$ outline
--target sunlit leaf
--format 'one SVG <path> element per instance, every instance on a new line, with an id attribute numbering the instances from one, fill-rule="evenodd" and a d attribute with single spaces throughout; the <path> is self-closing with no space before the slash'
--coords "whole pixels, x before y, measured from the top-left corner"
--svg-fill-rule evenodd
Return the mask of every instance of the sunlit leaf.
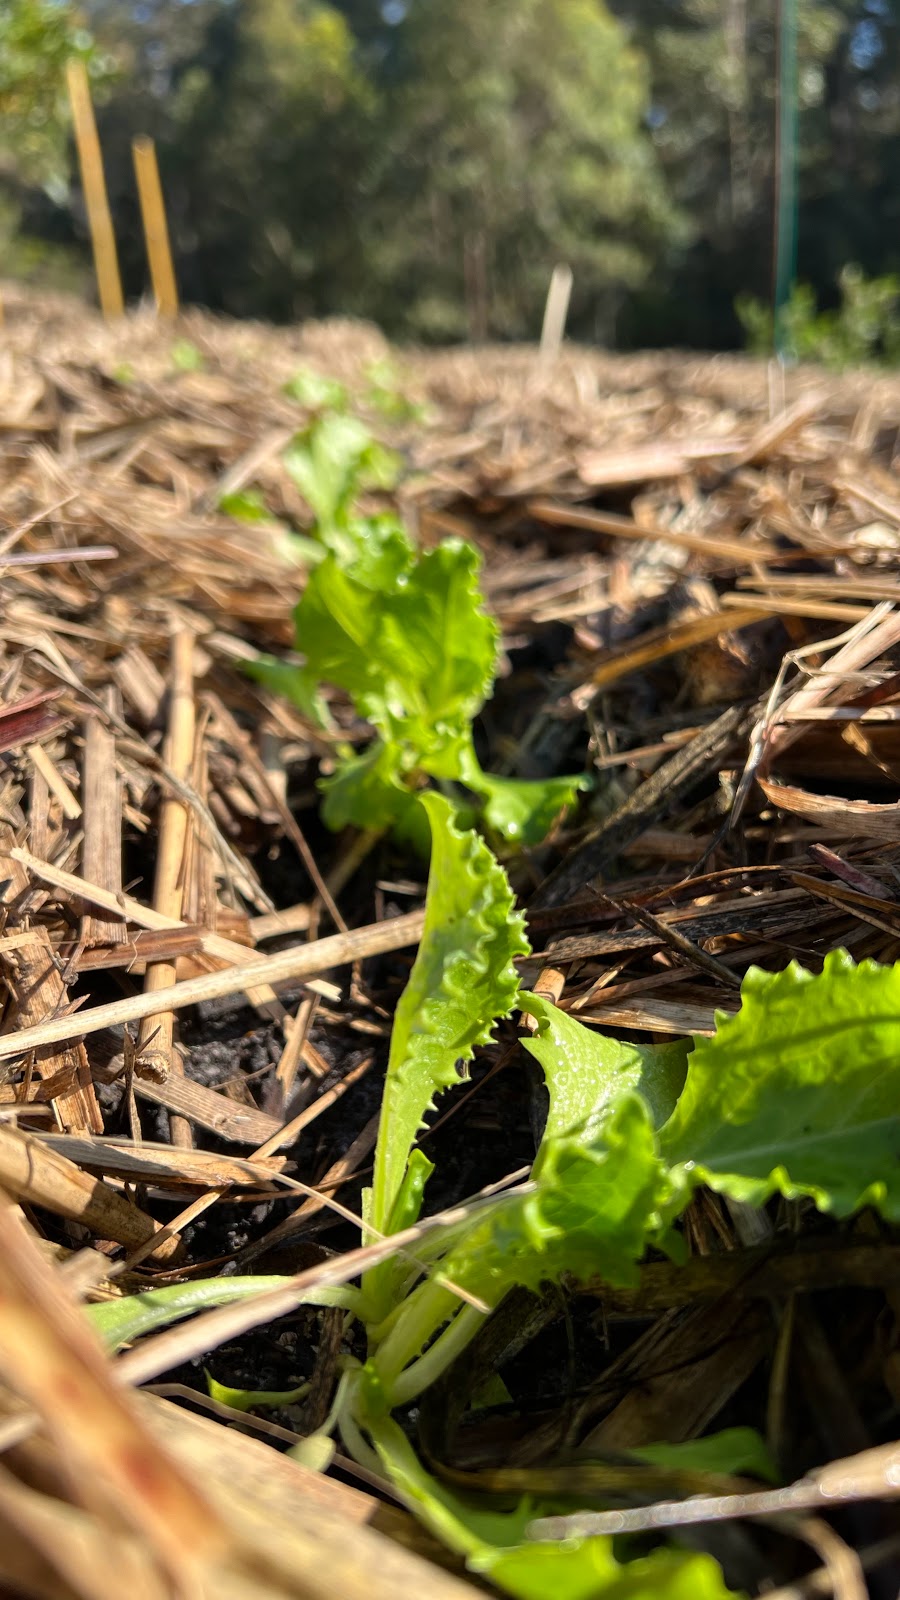
<path id="1" fill-rule="evenodd" d="M 527 848 L 539 844 L 546 836 L 562 812 L 576 801 L 578 793 L 590 787 L 590 779 L 582 774 L 536 780 L 497 776 L 485 773 L 475 759 L 474 752 L 461 773 L 466 784 L 482 797 L 482 815 L 486 829 L 510 844 Z"/>
<path id="2" fill-rule="evenodd" d="M 353 552 L 340 537 L 350 516 L 353 502 L 361 490 L 374 488 L 389 489 L 397 482 L 399 459 L 376 441 L 363 421 L 341 409 L 325 411 L 296 436 L 282 456 L 284 464 L 313 513 L 319 537 L 331 548 L 346 556 Z"/>
<path id="3" fill-rule="evenodd" d="M 752 967 L 743 981 L 741 1010 L 732 1017 L 719 1014 L 715 1036 L 695 1040 L 683 1093 L 661 1134 L 662 1149 L 686 1189 L 701 1183 L 758 1206 L 776 1191 L 788 1196 L 810 1195 L 820 1209 L 846 1215 L 869 1203 L 893 1219 L 900 1218 L 900 965 L 854 964 L 846 951 L 827 955 L 821 975 L 813 975 L 795 963 L 776 975 Z"/>
<path id="4" fill-rule="evenodd" d="M 548 1139 L 562 1134 L 589 1133 L 604 1119 L 609 1104 L 625 1087 L 637 1090 L 648 1104 L 655 1126 L 660 1126 L 670 1116 L 685 1081 L 687 1045 L 681 1041 L 655 1046 L 644 1046 L 621 1041 L 580 1023 L 572 1013 L 564 1012 L 543 997 L 522 991 L 521 1004 L 539 1023 L 537 1035 L 523 1036 L 523 1044 L 542 1066 L 551 1102 L 544 1138 Z"/>
<path id="5" fill-rule="evenodd" d="M 582 1279 L 598 1274 L 617 1284 L 635 1280 L 637 1263 L 655 1224 L 657 1210 L 668 1196 L 668 1176 L 657 1154 L 654 1134 L 646 1104 L 638 1095 L 626 1090 L 605 1105 L 602 1122 L 591 1137 L 579 1135 L 544 1137 L 533 1171 L 533 1183 L 527 1193 L 503 1195 L 477 1219 L 441 1261 L 442 1275 L 493 1305 L 514 1284 L 536 1289 L 566 1273 Z"/>
<path id="6" fill-rule="evenodd" d="M 324 410 L 341 411 L 347 408 L 349 399 L 348 392 L 343 384 L 310 368 L 300 368 L 284 385 L 284 394 L 310 410 Z"/>
<path id="7" fill-rule="evenodd" d="M 435 1095 L 459 1082 L 458 1066 L 472 1057 L 475 1045 L 489 1041 L 495 1021 L 510 1012 L 519 986 L 512 958 L 528 949 L 522 917 L 513 911 L 513 896 L 503 871 L 479 836 L 455 828 L 451 804 L 435 793 L 421 797 L 432 828 L 432 851 L 424 931 L 411 975 L 396 1010 L 375 1163 L 371 1224 L 383 1232 L 388 1225 L 406 1170 L 408 1154 Z"/>

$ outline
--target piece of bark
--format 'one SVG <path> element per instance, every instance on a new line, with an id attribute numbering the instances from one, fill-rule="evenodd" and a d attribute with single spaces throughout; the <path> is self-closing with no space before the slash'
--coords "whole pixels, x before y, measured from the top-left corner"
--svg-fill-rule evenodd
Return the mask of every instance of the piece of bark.
<path id="1" fill-rule="evenodd" d="M 36 1134 L 32 1137 L 45 1149 L 82 1168 L 130 1182 L 151 1183 L 160 1187 L 200 1186 L 205 1189 L 217 1189 L 238 1185 L 246 1187 L 267 1186 L 284 1165 L 284 1157 L 268 1157 L 257 1160 L 246 1160 L 210 1151 L 110 1138 L 88 1140 L 77 1135 Z"/>
<path id="2" fill-rule="evenodd" d="M 161 1105 L 229 1142 L 260 1145 L 277 1135 L 282 1127 L 280 1120 L 250 1106 L 240 1103 L 183 1075 L 171 1075 L 163 1084 L 135 1077 L 134 1088 L 139 1098 Z"/>
<path id="3" fill-rule="evenodd" d="M 622 1377 L 626 1392 L 609 1414 L 588 1433 L 579 1447 L 579 1453 L 635 1449 L 665 1439 L 674 1443 L 699 1436 L 756 1368 L 771 1341 L 771 1321 L 765 1308 L 727 1300 L 711 1306 L 706 1303 L 683 1315 L 665 1316 L 629 1350 Z"/>

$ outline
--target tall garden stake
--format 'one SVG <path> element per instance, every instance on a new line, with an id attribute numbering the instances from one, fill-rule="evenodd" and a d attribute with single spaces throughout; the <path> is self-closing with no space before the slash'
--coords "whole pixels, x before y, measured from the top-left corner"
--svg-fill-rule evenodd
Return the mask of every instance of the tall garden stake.
<path id="1" fill-rule="evenodd" d="M 122 315 L 124 304 L 115 239 L 109 206 L 101 152 L 86 69 L 82 60 L 72 59 L 67 64 L 67 81 L 84 195 L 91 237 L 100 303 L 104 315 L 108 318 Z"/>
<path id="2" fill-rule="evenodd" d="M 148 137 L 138 137 L 131 144 L 152 285 L 158 311 L 163 316 L 174 316 L 178 310 L 178 294 L 171 252 L 168 228 L 154 142 Z"/>

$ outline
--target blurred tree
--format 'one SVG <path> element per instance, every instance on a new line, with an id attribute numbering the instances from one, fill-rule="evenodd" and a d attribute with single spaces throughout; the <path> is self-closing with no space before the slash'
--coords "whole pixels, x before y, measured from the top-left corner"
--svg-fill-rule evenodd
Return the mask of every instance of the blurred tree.
<path id="1" fill-rule="evenodd" d="M 825 305 L 836 307 L 841 270 L 856 261 L 870 277 L 900 271 L 900 3 L 896 0 L 835 0 L 840 24 L 823 70 L 823 87 L 815 113 L 807 119 L 800 221 L 800 276 L 811 280 Z"/>
<path id="2" fill-rule="evenodd" d="M 144 280 L 126 152 L 130 130 L 156 136 L 184 294 L 233 312 L 283 318 L 339 309 L 379 318 L 391 331 L 432 338 L 534 335 L 552 266 L 566 258 L 577 274 L 572 324 L 593 336 L 610 337 L 620 300 L 647 275 L 661 240 L 675 225 L 645 126 L 647 83 L 642 59 L 599 0 L 416 0 L 336 0 L 332 6 L 312 0 L 147 0 L 124 20 L 114 0 L 87 0 L 93 27 L 128 60 L 101 125 L 129 287 Z"/>
<path id="3" fill-rule="evenodd" d="M 777 8 L 773 0 L 612 0 L 649 63 L 652 83 L 651 123 L 654 142 L 675 203 L 690 217 L 692 239 L 668 250 L 648 291 L 632 298 L 625 330 L 631 341 L 676 343 L 719 349 L 741 341 L 733 303 L 740 294 L 769 299 L 772 273 Z M 839 271 L 850 261 L 861 261 L 869 273 L 883 272 L 898 263 L 882 219 L 891 202 L 886 191 L 879 208 L 873 193 L 876 147 L 887 158 L 887 124 L 897 132 L 900 60 L 897 49 L 897 0 L 798 0 L 800 276 L 812 284 L 825 304 L 837 304 Z M 883 173 L 895 213 L 900 206 L 895 165 Z"/>
<path id="4" fill-rule="evenodd" d="M 15 175 L 18 179 L 61 184 L 67 171 L 68 106 L 64 63 L 74 55 L 80 55 L 91 67 L 95 53 L 90 35 L 82 28 L 74 8 L 62 0 L 4 0 L 0 8 L 0 159 L 4 176 Z"/>
<path id="5" fill-rule="evenodd" d="M 72 50 L 88 52 L 93 74 L 116 77 L 99 105 L 101 139 L 128 292 L 142 293 L 147 281 L 129 148 L 136 132 L 156 138 L 183 295 L 220 309 L 281 319 L 344 310 L 378 318 L 390 332 L 428 339 L 535 336 L 552 266 L 567 259 L 576 274 L 569 330 L 604 342 L 728 346 L 742 339 L 733 304 L 739 293 L 767 299 L 771 275 L 776 0 L 0 0 L 0 213 L 0 235 L 19 214 L 35 233 L 82 236 L 77 189 L 70 194 L 63 64 Z M 800 274 L 825 312 L 837 306 L 840 269 L 857 261 L 869 279 L 900 270 L 900 0 L 800 0 Z"/>
<path id="6" fill-rule="evenodd" d="M 0 255 L 5 273 L 59 286 L 83 286 L 79 252 L 73 251 L 66 209 L 70 202 L 69 107 L 65 74 L 66 61 L 75 56 L 83 59 L 95 84 L 107 81 L 111 64 L 97 51 L 76 7 L 64 0 L 0 0 Z"/>
<path id="7" fill-rule="evenodd" d="M 362 132 L 367 116 L 367 84 L 355 64 L 353 36 L 339 12 L 314 0 L 197 0 L 146 0 L 122 28 L 117 0 L 87 0 L 97 33 L 126 53 L 130 68 L 100 121 L 114 207 L 122 223 L 125 279 L 132 293 L 145 279 L 129 153 L 131 135 L 144 131 L 156 139 L 182 294 L 233 314 L 292 319 L 327 309 L 336 302 L 346 260 L 356 260 L 359 249 L 351 197 L 364 146 Z"/>
<path id="8" fill-rule="evenodd" d="M 437 6 L 425 0 L 381 8 L 394 22 L 392 48 L 381 39 L 384 92 L 380 142 L 366 171 L 371 289 L 383 321 L 428 338 L 535 336 L 552 265 L 566 260 L 575 272 L 574 324 L 595 337 L 611 337 L 620 299 L 649 273 L 659 241 L 677 226 L 643 122 L 649 85 L 643 61 L 600 0 L 455 0 Z"/>
<path id="9" fill-rule="evenodd" d="M 370 93 L 355 63 L 353 35 L 336 9 L 310 0 L 241 0 L 207 37 L 208 60 L 199 62 L 182 80 L 182 134 L 178 145 L 196 226 L 195 257 L 200 275 L 228 310 L 285 319 L 338 307 L 349 264 L 352 276 L 364 271 L 354 198 L 367 135 Z"/>

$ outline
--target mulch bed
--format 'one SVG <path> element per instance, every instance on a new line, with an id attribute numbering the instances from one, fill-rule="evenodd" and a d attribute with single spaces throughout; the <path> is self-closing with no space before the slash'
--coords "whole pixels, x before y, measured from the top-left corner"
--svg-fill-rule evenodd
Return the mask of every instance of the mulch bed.
<path id="1" fill-rule="evenodd" d="M 122 1522 L 115 1502 L 143 1492 L 110 1441 L 108 1369 L 97 1363 L 94 1423 L 86 1429 L 54 1387 L 51 1353 L 31 1330 L 26 1245 L 39 1240 L 49 1267 L 41 1327 L 60 1332 L 72 1287 L 91 1297 L 228 1270 L 297 1273 L 358 1242 L 331 1198 L 355 1214 L 371 1156 L 391 1019 L 419 931 L 425 870 L 382 838 L 328 835 L 319 821 L 315 783 L 332 750 L 296 709 L 255 686 L 241 666 L 260 651 L 289 651 L 300 575 L 270 525 L 244 525 L 216 510 L 223 493 L 258 487 L 273 517 L 302 532 L 312 519 L 280 456 L 308 414 L 283 388 L 301 366 L 342 380 L 373 430 L 405 458 L 399 503 L 423 545 L 457 532 L 483 549 L 485 593 L 503 628 L 504 672 L 476 733 L 485 767 L 526 777 L 587 769 L 596 788 L 544 845 L 509 862 L 535 951 L 525 975 L 580 1019 L 642 1041 L 713 1031 L 716 1012 L 734 1010 L 747 966 L 818 965 L 835 946 L 888 963 L 900 959 L 900 379 L 663 354 L 617 357 L 571 348 L 545 366 L 531 349 L 394 353 L 375 329 L 348 321 L 281 330 L 186 313 L 173 331 L 143 309 L 113 328 L 81 305 L 7 288 L 0 346 L 0 828 L 3 992 L 0 1182 L 30 1226 L 17 1246 L 12 1208 L 0 1212 L 12 1265 L 1 1276 L 2 1418 L 12 1446 L 0 1475 L 0 1520 L 12 1540 L 0 1572 L 11 1593 L 103 1595 L 141 1569 L 136 1527 L 164 1562 L 176 1563 L 158 1517 Z M 519 1299 L 495 1318 L 466 1382 L 501 1362 L 514 1401 L 454 1437 L 446 1391 L 422 1415 L 434 1458 L 452 1482 L 515 1491 L 529 1468 L 560 1472 L 582 1459 L 744 1422 L 764 1429 L 787 1477 L 893 1440 L 899 1391 L 899 1242 L 868 1214 L 842 1225 L 785 1203 L 753 1217 L 702 1194 L 687 1214 L 688 1267 L 649 1262 L 635 1291 L 590 1284 L 571 1303 Z M 439 1560 L 430 1541 L 347 1470 L 322 1480 L 276 1454 L 327 1414 L 341 1348 L 340 1319 L 307 1311 L 227 1341 L 208 1362 L 222 1382 L 283 1389 L 312 1374 L 310 1399 L 252 1426 L 268 1445 L 157 1397 L 133 1423 L 147 1451 L 173 1451 L 169 1532 L 204 1514 L 222 1593 L 327 1594 L 309 1567 L 334 1556 L 332 1516 L 353 1518 L 357 1545 L 341 1593 L 385 1597 L 423 1583 L 417 1550 Z M 470 1087 L 445 1102 L 426 1141 L 441 1156 L 431 1204 L 447 1206 L 530 1160 L 540 1107 L 511 1022 L 477 1055 Z M 853 1594 L 825 1525 L 807 1516 L 803 1542 L 741 1523 L 707 1541 L 736 1586 Z M 889 1513 L 875 1500 L 834 1523 L 870 1566 L 871 1594 L 896 1594 L 898 1546 Z M 184 1343 L 166 1370 L 167 1396 L 204 1389 L 201 1354 Z M 390 362 L 410 409 L 393 421 L 372 404 L 370 372 Z M 83 1495 L 63 1471 L 74 1427 L 97 1477 Z M 468 1581 L 434 1566 L 424 1575 L 430 1596 L 473 1593 Z M 240 1574 L 218 1533 L 235 1519 L 243 1541 Z M 22 1403 L 40 1412 L 43 1432 L 22 1433 Z M 351 738 L 367 735 L 335 704 Z M 166 1011 L 148 997 L 177 988 Z"/>

